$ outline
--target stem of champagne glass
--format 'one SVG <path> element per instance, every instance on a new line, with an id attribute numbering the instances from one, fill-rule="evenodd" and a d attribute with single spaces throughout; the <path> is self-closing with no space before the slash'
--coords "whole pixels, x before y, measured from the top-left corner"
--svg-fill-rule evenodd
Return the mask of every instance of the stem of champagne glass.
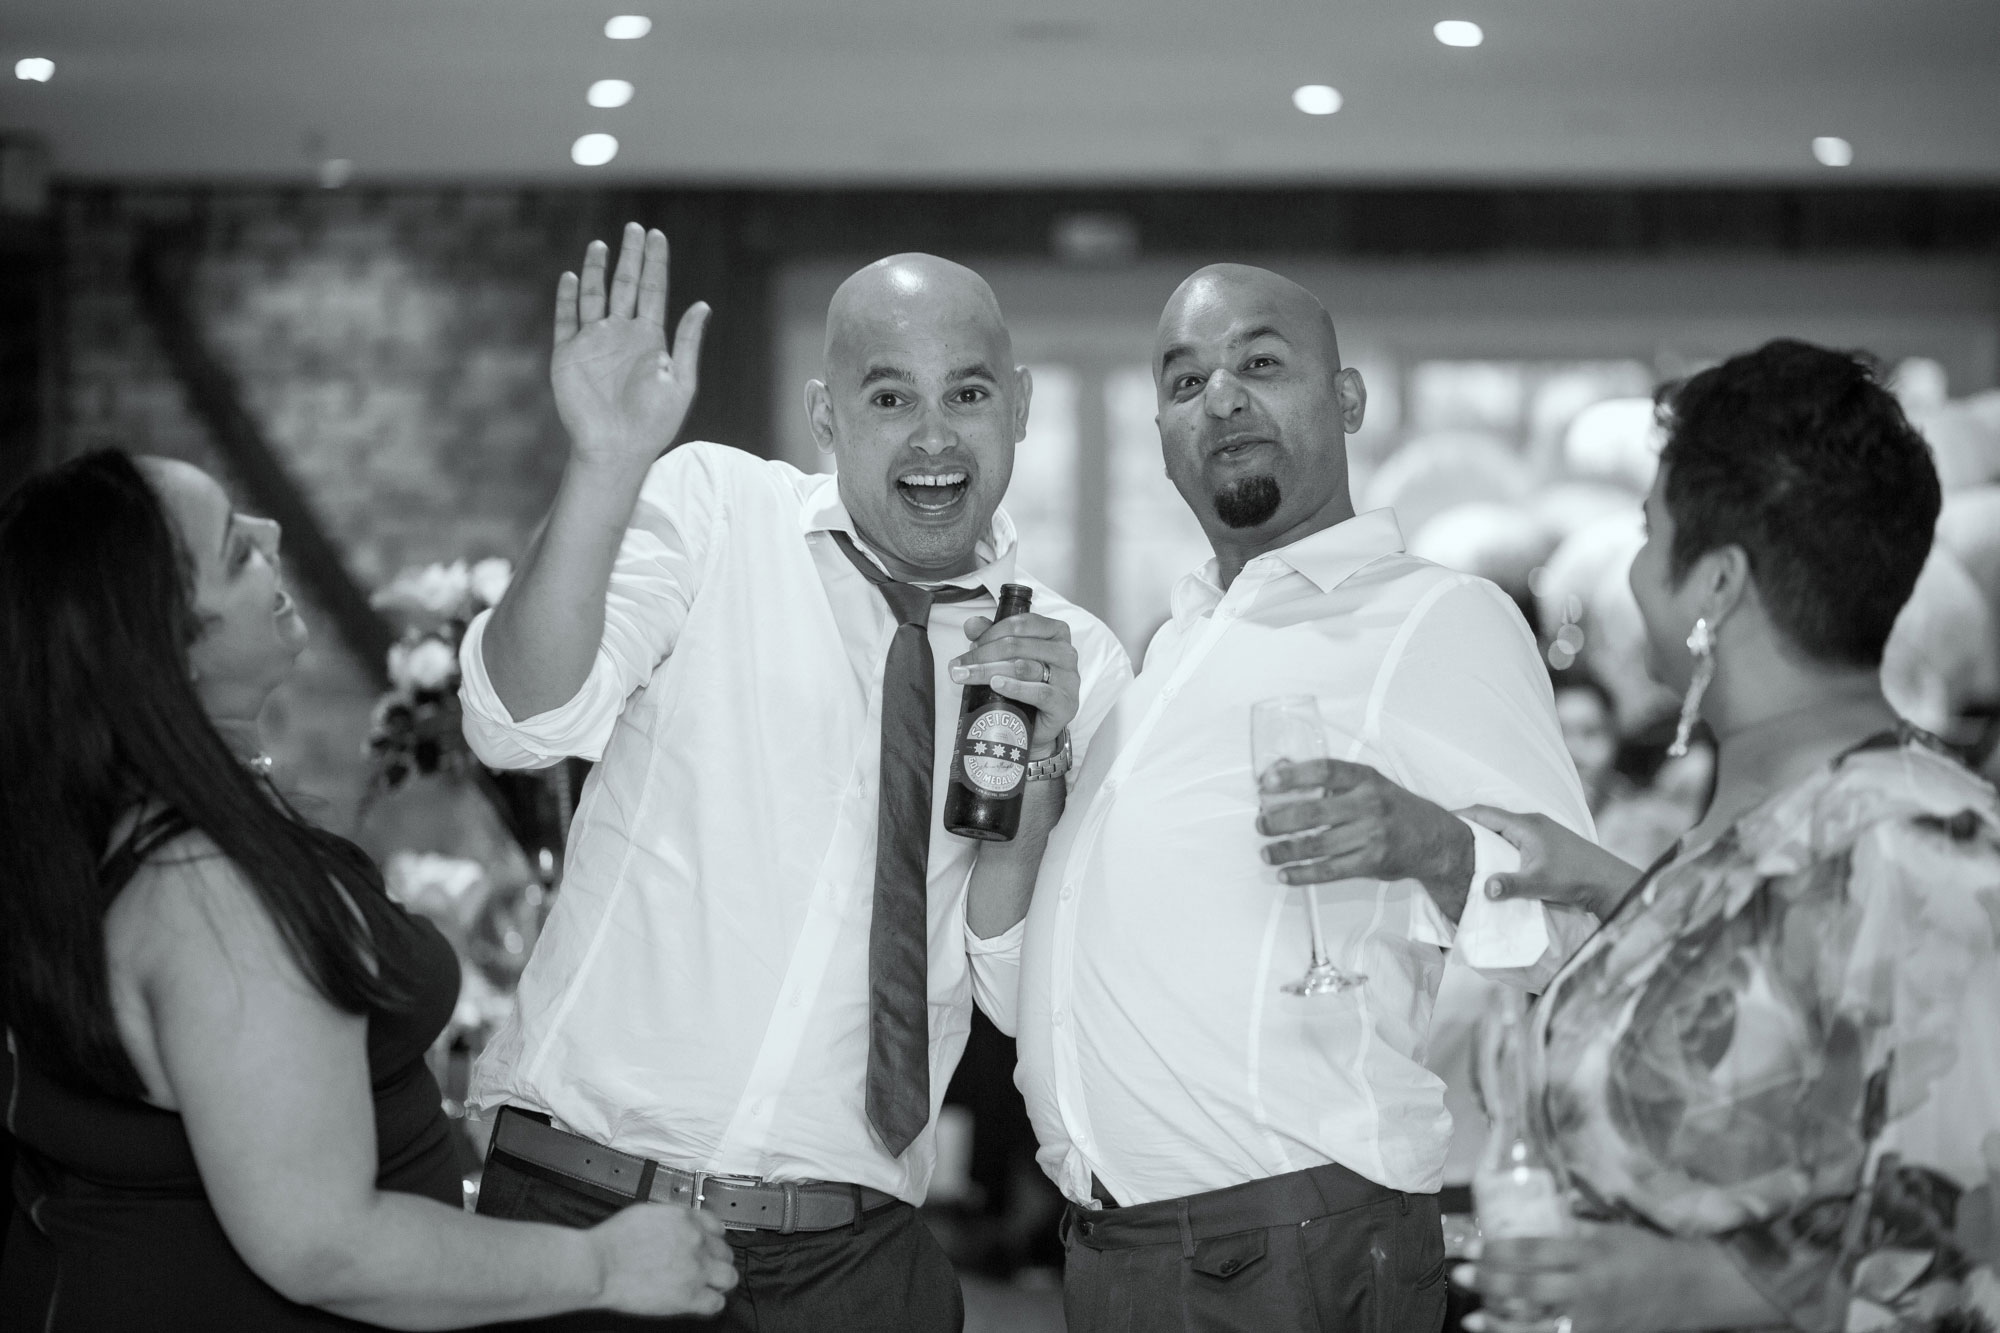
<path id="1" fill-rule="evenodd" d="M 1323 966 L 1330 961 L 1324 944 L 1319 906 L 1317 899 L 1317 885 L 1309 884 L 1303 886 L 1308 909 L 1312 952 L 1312 964 L 1316 967 Z"/>

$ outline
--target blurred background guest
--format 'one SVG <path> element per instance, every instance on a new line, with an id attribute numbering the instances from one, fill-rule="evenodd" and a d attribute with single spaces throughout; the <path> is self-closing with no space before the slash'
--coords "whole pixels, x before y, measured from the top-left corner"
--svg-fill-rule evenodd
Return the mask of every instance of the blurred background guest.
<path id="1" fill-rule="evenodd" d="M 636 1209 L 587 1233 L 468 1216 L 437 1086 L 422 1058 L 458 998 L 457 965 L 437 930 L 389 901 L 376 868 L 351 844 L 302 820 L 274 788 L 256 721 L 308 639 L 279 573 L 277 524 L 237 513 L 214 480 L 187 464 L 99 451 L 29 480 L 0 510 L 0 842 L 0 1004 L 9 1055 L 0 1090 L 18 1150 L 0 1295 L 0 1323 L 51 1330 L 352 1327 L 357 1318 L 401 1328 L 440 1328 L 589 1307 L 650 1314 L 715 1313 L 736 1277 L 716 1221 L 673 1206 Z"/>
<path id="2" fill-rule="evenodd" d="M 1527 1122 L 1592 1223 L 1570 1238 L 1488 1238 L 1475 1277 L 1493 1319 L 1561 1315 L 1576 1331 L 1790 1327 L 1804 1330 L 1980 1328 L 2000 1322 L 2000 1256 L 1992 1224 L 2000 1194 L 2000 1047 L 1985 1038 L 2000 1015 L 2000 796 L 1887 700 L 1878 668 L 1929 553 L 1941 495 L 1926 446 L 1863 358 L 1780 340 L 1663 390 L 1667 438 L 1631 577 L 1656 678 L 1683 694 L 1679 741 L 1704 717 L 1718 736 L 1717 787 L 1711 808 L 1666 861 L 1646 873 L 1538 816 L 1470 811 L 1522 848 L 1521 872 L 1495 877 L 1494 896 L 1524 893 L 1583 905 L 1607 921 L 1550 986 L 1530 1021 Z"/>

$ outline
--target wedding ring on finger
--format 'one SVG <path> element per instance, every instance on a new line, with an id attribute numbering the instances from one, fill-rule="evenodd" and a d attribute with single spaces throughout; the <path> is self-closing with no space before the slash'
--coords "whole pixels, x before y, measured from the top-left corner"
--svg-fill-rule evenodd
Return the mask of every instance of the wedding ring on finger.
<path id="1" fill-rule="evenodd" d="M 1049 684 L 1052 679 L 1052 668 L 1046 663 L 1041 663 L 1041 683 L 1045 685 Z"/>

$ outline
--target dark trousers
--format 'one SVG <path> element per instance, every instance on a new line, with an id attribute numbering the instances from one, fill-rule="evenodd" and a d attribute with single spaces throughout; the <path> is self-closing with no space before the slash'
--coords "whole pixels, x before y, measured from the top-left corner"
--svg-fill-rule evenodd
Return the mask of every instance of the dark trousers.
<path id="1" fill-rule="evenodd" d="M 706 1330 L 730 1333 L 961 1333 L 964 1321 L 963 1297 L 955 1271 L 914 1208 L 898 1201 L 865 1213 L 854 1226 L 820 1232 L 728 1231 L 739 1279 L 722 1314 L 714 1318 L 651 1319 L 585 1312 L 505 1327 L 559 1333 L 595 1333 L 599 1330 Z M 587 1228 L 623 1207 L 520 1170 L 490 1152 L 480 1185 L 477 1211 L 482 1215 Z"/>
<path id="2" fill-rule="evenodd" d="M 1063 1222 L 1066 1259 L 1064 1301 L 1069 1333 L 1187 1333 L 1232 1330 L 1254 1333 L 1312 1330 L 1322 1333 L 1437 1333 L 1442 1328 L 1447 1287 L 1443 1243 L 1435 1195 L 1406 1195 L 1371 1182 L 1335 1164 L 1188 1197 L 1100 1211 L 1070 1207 Z"/>

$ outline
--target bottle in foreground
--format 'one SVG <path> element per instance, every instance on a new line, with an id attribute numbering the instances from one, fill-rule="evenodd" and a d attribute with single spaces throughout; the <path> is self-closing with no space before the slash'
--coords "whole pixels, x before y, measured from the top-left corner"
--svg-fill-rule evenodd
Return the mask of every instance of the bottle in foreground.
<path id="1" fill-rule="evenodd" d="M 1036 713 L 1033 708 L 995 693 L 986 683 L 975 682 L 965 687 L 942 822 L 950 833 L 985 841 L 1010 841 L 1018 830 L 1026 785 L 1026 769 Z M 1033 592 L 1026 586 L 1010 583 L 1002 586 L 994 623 L 1029 612 Z"/>
<path id="2" fill-rule="evenodd" d="M 1509 988 L 1500 995 L 1480 1027 L 1477 1076 L 1490 1120 L 1489 1134 L 1472 1185 L 1483 1254 L 1490 1257 L 1514 1247 L 1529 1247 L 1569 1236 L 1574 1228 L 1554 1167 L 1533 1133 L 1529 1118 L 1529 1087 L 1524 1058 L 1528 1043 L 1526 995 Z M 1550 1333 L 1568 1326 L 1561 1310 L 1528 1300 L 1486 1297 L 1487 1325 L 1496 1333 Z"/>

